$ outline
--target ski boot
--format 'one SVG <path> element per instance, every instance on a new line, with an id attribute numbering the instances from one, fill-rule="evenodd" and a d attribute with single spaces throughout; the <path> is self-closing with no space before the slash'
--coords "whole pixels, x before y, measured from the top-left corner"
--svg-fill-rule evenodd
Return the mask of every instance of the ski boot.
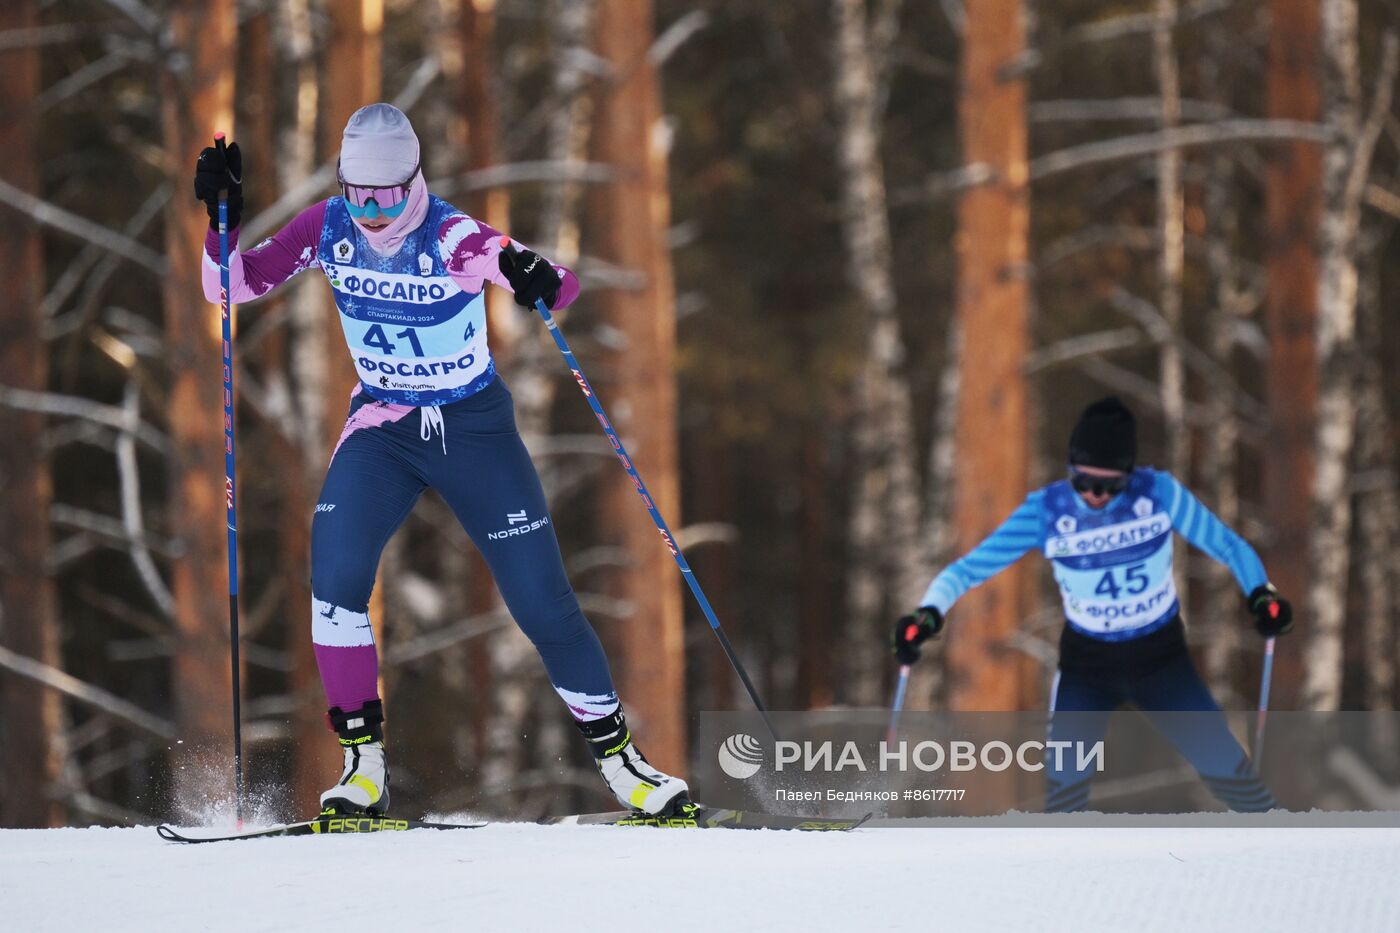
<path id="1" fill-rule="evenodd" d="M 336 785 L 321 794 L 322 815 L 366 814 L 378 817 L 386 814 L 390 804 L 389 779 L 382 729 L 383 714 L 381 701 L 375 700 L 350 713 L 346 713 L 336 706 L 328 711 L 328 720 L 338 735 L 344 754 L 343 772 Z"/>
<path id="2" fill-rule="evenodd" d="M 688 803 L 688 786 L 684 780 L 663 773 L 651 766 L 633 743 L 623 712 L 620 706 L 613 714 L 600 719 L 576 723 L 593 753 L 598 770 L 611 791 L 623 806 L 652 816 L 681 814 Z"/>

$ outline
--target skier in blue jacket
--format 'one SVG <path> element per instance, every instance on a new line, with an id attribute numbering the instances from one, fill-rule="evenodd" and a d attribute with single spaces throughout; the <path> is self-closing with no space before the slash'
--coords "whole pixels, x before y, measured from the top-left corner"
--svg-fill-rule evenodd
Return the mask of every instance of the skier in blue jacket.
<path id="1" fill-rule="evenodd" d="M 1136 465 L 1136 424 L 1133 415 L 1118 399 L 1109 397 L 1085 408 L 1069 439 L 1069 477 L 1032 492 L 1018 509 L 977 547 L 935 576 L 916 611 L 895 623 L 894 646 L 897 659 L 908 665 L 919 658 L 923 641 L 940 634 L 946 614 L 963 594 L 1010 566 L 1031 549 L 1039 549 L 1051 561 L 1067 621 L 1061 635 L 1059 666 L 1051 693 L 1051 739 L 1094 743 L 1103 737 L 1111 711 L 1129 702 L 1144 711 L 1192 764 L 1215 796 L 1233 810 L 1253 813 L 1277 806 L 1234 736 L 1189 655 L 1173 575 L 1173 531 L 1231 569 L 1262 637 L 1273 637 L 1292 629 L 1292 607 L 1274 589 L 1256 552 L 1168 473 Z M 1060 768 L 1047 761 L 1047 811 L 1062 812 L 1086 809 L 1092 772 L 1072 767 L 1066 755 Z M 1154 716 L 1169 711 L 1214 714 L 1188 717 Z"/>

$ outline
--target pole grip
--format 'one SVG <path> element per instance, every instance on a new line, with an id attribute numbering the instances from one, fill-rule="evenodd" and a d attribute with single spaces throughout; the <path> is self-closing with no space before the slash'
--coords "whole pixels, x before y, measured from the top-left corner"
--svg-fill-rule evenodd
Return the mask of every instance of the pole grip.
<path id="1" fill-rule="evenodd" d="M 227 174 L 227 157 L 226 136 L 224 132 L 220 131 L 215 133 L 214 138 L 214 147 L 226 174 Z M 222 188 L 218 191 L 218 200 L 223 201 L 227 200 L 227 190 Z"/>

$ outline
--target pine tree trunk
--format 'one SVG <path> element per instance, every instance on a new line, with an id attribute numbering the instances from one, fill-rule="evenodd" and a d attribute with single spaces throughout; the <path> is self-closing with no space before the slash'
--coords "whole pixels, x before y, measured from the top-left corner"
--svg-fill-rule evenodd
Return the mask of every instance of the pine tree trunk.
<path id="1" fill-rule="evenodd" d="M 281 399 L 280 428 L 270 431 L 269 462 L 244 461 L 249 472 L 271 470 L 278 476 L 277 557 L 285 571 L 279 583 L 283 591 L 280 616 L 292 665 L 286 688 L 293 702 L 290 726 L 291 767 L 289 784 L 291 813 L 304 814 L 319 810 L 319 795 L 340 768 L 340 754 L 329 736 L 323 713 L 325 704 L 310 640 L 309 532 L 314 500 L 304 430 L 306 420 L 295 396 L 294 353 L 297 345 L 293 321 L 269 331 L 259 346 L 263 383 L 269 397 Z M 238 92 L 246 121 L 239 135 L 249 177 L 245 215 L 250 217 L 273 204 L 287 185 L 299 183 L 310 171 L 314 130 L 299 134 L 301 107 L 296 108 L 292 126 L 279 138 L 276 115 L 279 68 L 285 63 L 299 76 L 308 71 L 311 106 L 307 109 L 314 121 L 315 81 L 313 62 L 308 69 L 302 59 L 311 52 L 308 14 L 304 2 L 290 4 L 277 14 L 269 10 L 247 19 L 240 36 L 248 81 Z M 324 286 L 307 275 L 256 307 L 259 318 L 284 313 L 284 305 L 296 306 L 299 289 Z"/>
<path id="2" fill-rule="evenodd" d="M 291 289 L 292 371 L 294 378 L 294 404 L 307 461 L 307 481 L 314 489 L 319 484 L 333 440 L 339 433 L 341 424 L 328 424 L 323 412 L 331 392 L 331 372 L 340 357 L 331 353 L 330 337 L 339 329 L 338 321 L 331 321 L 325 308 L 330 299 L 324 283 L 304 275 L 286 286 Z M 284 56 L 293 67 L 295 76 L 293 120 L 280 139 L 285 156 L 279 163 L 282 189 L 289 189 L 304 181 L 317 167 L 317 125 L 322 93 L 316 63 L 312 12 L 308 0 L 290 0 L 281 9 Z M 310 656 L 309 630 L 306 653 Z"/>
<path id="3" fill-rule="evenodd" d="M 1373 262 L 1368 264 L 1358 295 L 1358 327 L 1362 346 L 1375 349 L 1362 362 L 1359 380 L 1357 466 L 1366 481 L 1358 497 L 1357 537 L 1365 669 L 1364 708 L 1375 711 L 1392 711 L 1395 703 L 1397 638 L 1394 593 L 1397 580 L 1397 549 L 1400 545 L 1400 497 L 1397 493 L 1393 419 L 1387 402 L 1380 271 Z M 1371 753 L 1381 769 L 1392 770 L 1400 759 L 1396 718 L 1392 715 L 1371 716 Z M 1364 254 L 1380 255 L 1380 245 L 1374 236 L 1366 238 Z"/>
<path id="4" fill-rule="evenodd" d="M 287 284 L 283 298 L 291 307 L 287 328 L 274 338 L 267 352 L 289 381 L 290 434 L 301 442 L 278 443 L 275 454 L 283 482 L 280 487 L 283 497 L 278 538 L 281 564 L 286 568 L 285 622 L 292 667 L 287 688 L 293 700 L 291 794 L 295 813 L 316 812 L 320 794 L 339 771 L 341 755 L 324 719 L 326 703 L 311 639 L 310 528 L 316 493 L 324 472 L 328 441 L 322 418 L 329 368 L 342 357 L 326 354 L 325 284 L 319 275 L 306 274 Z M 286 190 L 300 184 L 316 168 L 316 127 L 319 93 L 309 0 L 291 0 L 279 9 L 276 24 L 281 58 L 295 78 L 292 119 L 275 141 L 282 158 L 274 160 L 269 152 L 258 161 L 267 182 Z"/>
<path id="5" fill-rule="evenodd" d="M 919 508 L 910 391 L 902 373 L 903 344 L 897 315 L 883 169 L 879 152 L 880 112 L 865 0 L 833 0 L 836 37 L 835 93 L 839 123 L 839 156 L 842 174 L 842 221 L 847 259 L 847 278 L 859 297 L 867 327 L 865 361 L 857 381 L 854 411 L 854 473 L 856 482 L 850 518 L 850 568 L 848 574 L 848 615 L 844 641 L 846 697 L 855 705 L 874 706 L 882 702 L 883 675 L 890 669 L 883 632 L 892 614 L 907 610 L 916 598 L 922 570 L 917 536 Z"/>
<path id="6" fill-rule="evenodd" d="M 1306 543 L 1311 535 L 1314 428 L 1318 402 L 1317 346 L 1318 276 L 1317 242 L 1322 190 L 1321 149 L 1315 142 L 1294 141 L 1269 147 L 1266 197 L 1268 218 L 1266 318 L 1270 345 L 1266 379 L 1270 424 L 1269 456 L 1264 459 L 1264 506 L 1272 531 L 1264 555 L 1271 580 L 1303 611 L 1311 573 Z M 1314 122 L 1322 116 L 1318 0 L 1271 0 L 1268 88 L 1269 117 Z M 1296 702 L 1302 678 L 1301 638 L 1281 640 L 1276 663 L 1277 694 L 1284 707 Z M 1299 628 L 1311 625 L 1305 617 Z"/>
<path id="7" fill-rule="evenodd" d="M 651 0 L 599 0 L 595 36 L 598 54 L 612 70 L 596 101 L 594 132 L 597 160 L 614 167 L 616 180 L 596 187 L 592 201 L 592 242 L 601 259 L 641 274 L 643 284 L 635 290 L 610 289 L 597 296 L 605 320 L 617 331 L 623 348 L 613 357 L 603 399 L 661 514 L 673 528 L 680 524 L 676 410 L 674 289 L 667 238 L 670 219 L 667 169 L 668 139 L 662 118 L 658 72 L 647 56 L 653 36 Z M 602 485 L 600 543 L 621 544 L 633 563 L 617 576 L 613 594 L 633 607 L 613 641 L 619 690 L 638 727 L 642 746 L 662 770 L 684 769 L 686 747 L 684 705 L 685 664 L 681 584 L 673 562 L 627 476 L 610 470 Z"/>
<path id="8" fill-rule="evenodd" d="M 1025 272 L 1028 260 L 1029 202 L 1024 81 L 1001 77 L 1001 70 L 1025 51 L 1024 18 L 1020 0 L 987 0 L 966 5 L 959 110 L 964 164 L 988 164 L 996 175 L 992 183 L 969 190 L 959 205 L 956 247 L 958 264 L 957 310 L 963 331 L 963 374 L 957 416 L 958 460 L 954 513 L 959 554 L 971 548 L 1011 513 L 1025 497 L 1030 452 L 1027 434 L 1027 387 L 1021 368 L 1029 343 L 1029 290 Z M 1006 644 L 1022 621 L 1028 584 L 1023 568 L 1008 570 L 963 598 L 950 622 L 947 643 L 948 702 L 952 709 L 1013 710 L 1021 707 L 1021 660 Z"/>
<path id="9" fill-rule="evenodd" d="M 1396 549 L 1400 532 L 1400 500 L 1396 487 L 1396 457 L 1393 443 L 1394 425 L 1385 394 L 1386 380 L 1379 271 L 1370 264 L 1359 292 L 1358 323 L 1363 345 L 1379 351 L 1365 356 L 1359 376 L 1357 464 L 1366 484 L 1358 499 L 1358 538 L 1366 666 L 1365 707 L 1374 710 L 1393 709 L 1396 671 L 1395 612 Z M 1378 252 L 1380 244 L 1368 243 L 1367 253 Z"/>
<path id="10" fill-rule="evenodd" d="M 461 52 L 462 71 L 454 77 L 459 117 L 452 131 L 455 144 L 461 146 L 465 171 L 477 171 L 500 163 L 497 89 L 492 86 L 491 76 L 497 69 L 494 50 L 496 26 L 496 0 L 457 0 L 460 4 L 455 32 Z M 488 331 L 493 357 L 508 370 L 515 346 L 530 321 L 520 313 L 511 296 L 502 289 L 487 289 Z M 499 186 L 472 192 L 461 206 L 470 215 L 505 233 L 510 231 L 510 202 L 508 189 Z"/>
<path id="11" fill-rule="evenodd" d="M 337 0 L 327 4 L 326 12 L 330 23 L 330 36 L 324 52 L 324 72 L 320 97 L 321 159 L 332 159 L 339 151 L 344 127 L 350 116 L 361 107 L 379 101 L 381 96 L 381 34 L 383 23 L 383 0 Z M 330 443 L 339 435 L 347 414 L 349 395 L 359 381 L 353 367 L 345 363 L 342 331 L 335 305 L 325 290 L 321 290 L 326 321 L 324 351 L 331 361 L 329 383 L 324 399 L 323 428 L 329 454 Z M 380 634 L 376 620 L 376 638 Z M 377 619 L 372 606 L 371 617 Z"/>
<path id="12" fill-rule="evenodd" d="M 797 594 L 800 625 L 797 636 L 798 660 L 796 709 L 819 709 L 831 706 L 836 699 L 832 644 L 838 633 L 833 614 L 836 574 L 831 552 L 831 535 L 828 499 L 831 482 L 827 440 L 823 423 L 803 423 L 800 445 L 799 486 L 800 490 L 798 587 Z"/>
<path id="13" fill-rule="evenodd" d="M 736 485 L 738 464 L 733 454 L 733 447 L 723 431 L 717 427 L 701 432 L 693 450 L 694 480 L 688 494 L 689 503 L 693 504 L 692 523 L 721 523 L 736 527 L 739 518 Z M 742 634 L 749 628 L 736 612 L 740 573 L 736 542 L 718 540 L 687 552 L 687 557 L 698 579 L 702 580 L 715 613 L 724 625 L 741 657 L 749 646 Z M 688 682 L 691 701 L 687 709 L 718 710 L 734 708 L 738 685 L 722 647 L 714 637 L 697 626 L 690 629 L 688 636 L 692 651 L 703 652 L 695 677 Z M 709 399 L 715 413 L 733 411 L 736 403 L 721 395 Z"/>
<path id="14" fill-rule="evenodd" d="M 1347 608 L 1351 529 L 1350 462 L 1355 426 L 1355 339 L 1357 284 L 1356 256 L 1360 222 L 1359 205 L 1347 197 L 1347 182 L 1359 136 L 1360 110 L 1358 29 L 1356 0 L 1323 0 L 1321 36 L 1325 67 L 1324 112 L 1335 137 L 1325 147 L 1323 159 L 1323 199 L 1318 290 L 1318 346 L 1319 384 L 1315 440 L 1310 554 L 1313 571 L 1307 601 L 1305 701 L 1311 709 L 1337 709 L 1340 703 L 1343 667 L 1343 631 Z"/>
<path id="15" fill-rule="evenodd" d="M 381 100 L 381 51 L 383 20 L 383 0 L 333 0 L 326 8 L 331 33 L 324 54 L 320 118 L 322 159 L 334 158 L 339 151 L 344 127 L 355 110 Z M 323 345 L 322 351 L 329 363 L 326 387 L 322 402 L 323 463 L 327 462 L 347 417 L 350 396 L 360 379 L 348 360 L 338 311 L 327 289 L 320 288 L 315 299 L 321 307 Z M 368 611 L 376 644 L 384 651 L 385 609 L 383 581 L 377 581 L 372 591 Z M 380 694 L 384 695 L 384 674 L 380 675 Z M 390 715 L 386 700 L 386 718 Z"/>
<path id="16" fill-rule="evenodd" d="M 54 588 L 47 565 L 50 540 L 48 517 L 53 488 L 44 454 L 44 416 L 0 407 L 0 554 L 0 644 L 17 653 L 55 667 L 62 667 Z M 66 811 L 56 796 L 64 759 L 61 695 L 14 675 L 0 674 L 0 748 L 0 826 L 42 827 L 63 825 Z M 7 386 L 39 393 L 48 389 L 48 352 L 44 341 L 41 303 L 46 285 L 40 229 L 8 215 L 0 227 L 0 268 L 5 270 L 7 296 L 0 317 L 0 371 Z M 37 110 L 31 106 L 40 91 L 39 53 L 33 46 L 0 50 L 0 152 L 0 179 L 37 197 L 40 193 Z M 34 28 L 39 24 L 35 0 L 16 0 L 0 9 L 0 33 Z"/>
<path id="17" fill-rule="evenodd" d="M 174 756 L 177 802 L 188 813 L 231 791 L 231 737 L 227 559 L 220 310 L 204 301 L 200 267 L 208 221 L 203 205 L 188 198 L 172 198 L 165 212 L 165 238 L 169 269 L 163 285 L 167 359 L 170 370 L 168 417 L 173 452 L 169 461 L 170 527 L 181 548 L 181 558 L 174 562 L 173 585 L 178 641 L 171 674 L 176 718 L 183 742 Z M 162 77 L 162 117 L 165 147 L 170 167 L 182 176 L 217 130 L 232 132 L 235 9 L 232 0 L 176 0 L 167 19 L 173 54 Z"/>
<path id="18" fill-rule="evenodd" d="M 322 160 L 335 158 L 339 151 L 345 125 L 355 110 L 381 99 L 381 33 L 383 25 L 383 0 L 337 0 L 325 6 L 331 32 L 326 45 L 320 96 L 320 156 Z M 324 353 L 331 362 L 327 389 L 323 399 L 323 427 L 327 456 L 346 419 L 349 395 L 359 381 L 353 367 L 345 363 L 342 329 L 334 303 L 326 291 L 321 289 L 323 312 L 326 320 Z M 371 616 L 375 621 L 377 639 L 380 633 L 378 617 L 371 606 Z"/>
<path id="19" fill-rule="evenodd" d="M 501 705 L 507 728 L 497 729 L 487 720 L 475 724 L 480 736 L 496 736 L 497 745 L 485 752 L 492 762 L 490 780 L 494 786 L 521 775 L 526 751 L 522 742 L 540 685 L 537 677 L 521 677 L 520 668 L 528 663 L 533 647 L 518 629 L 511 628 L 472 643 L 469 660 L 473 690 L 485 697 L 501 690 L 511 694 Z M 463 69 L 457 83 L 465 170 L 483 170 L 500 162 L 498 109 L 490 77 L 494 73 L 495 0 L 460 0 L 456 33 L 462 53 Z M 508 379 L 513 375 L 512 361 L 526 327 L 539 323 L 531 316 L 522 315 L 509 294 L 498 288 L 487 289 L 488 331 L 493 357 Z M 502 186 L 471 193 L 464 207 L 469 214 L 504 232 L 511 232 L 509 192 Z M 481 553 L 473 551 L 469 557 L 468 614 L 481 615 L 500 606 L 500 598 Z M 484 712 L 496 704 L 482 704 L 477 707 Z"/>

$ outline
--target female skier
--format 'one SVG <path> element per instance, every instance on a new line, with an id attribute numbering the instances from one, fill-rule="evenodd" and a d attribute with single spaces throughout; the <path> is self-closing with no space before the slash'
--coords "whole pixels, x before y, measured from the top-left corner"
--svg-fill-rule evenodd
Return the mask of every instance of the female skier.
<path id="1" fill-rule="evenodd" d="M 377 655 L 367 608 L 382 550 L 426 487 L 436 488 L 479 548 L 514 619 L 535 645 L 551 680 L 593 753 L 599 772 L 622 805 L 654 815 L 673 812 L 687 802 L 687 783 L 652 767 L 633 744 L 599 640 L 584 616 L 568 581 L 538 476 L 516 428 L 511 395 L 496 371 L 487 342 L 484 290 L 488 282 L 508 289 L 525 309 L 541 298 L 552 309 L 569 305 L 580 291 L 575 275 L 528 250 L 502 251 L 499 233 L 429 193 L 422 173 L 419 143 L 407 117 L 388 103 L 374 103 L 354 113 L 344 131 L 338 166 L 341 195 L 313 204 L 255 250 L 236 248 L 243 195 L 240 147 L 202 150 L 196 169 L 195 193 L 209 208 L 202 284 L 208 301 L 220 301 L 216 202 L 227 190 L 231 302 L 258 299 L 302 271 L 318 267 L 328 280 L 359 379 L 313 515 L 311 635 L 329 709 L 328 720 L 344 749 L 344 772 L 320 798 L 326 812 L 383 814 L 390 800 Z"/>
<path id="2" fill-rule="evenodd" d="M 1173 575 L 1173 531 L 1231 569 L 1261 635 L 1269 638 L 1291 630 L 1292 609 L 1269 582 L 1257 553 L 1168 473 L 1136 466 L 1136 425 L 1133 415 L 1117 398 L 1106 398 L 1085 408 L 1069 439 L 1069 478 L 1035 491 L 1003 524 L 968 554 L 942 571 L 930 584 L 917 611 L 896 622 L 893 648 L 902 664 L 918 660 L 923 641 L 940 633 L 947 613 L 962 595 L 1014 563 L 1031 548 L 1040 549 L 1052 563 L 1067 621 L 1061 635 L 1059 667 L 1051 693 L 1051 739 L 1094 743 L 1102 739 L 1110 712 L 1126 702 L 1141 708 L 1188 759 L 1218 799 L 1236 811 L 1264 811 L 1276 806 L 1198 673 L 1187 650 Z M 1080 811 L 1088 805 L 1090 771 L 1054 766 L 1047 760 L 1047 811 Z M 1202 713 L 1189 717 L 1156 716 L 1169 710 Z"/>

